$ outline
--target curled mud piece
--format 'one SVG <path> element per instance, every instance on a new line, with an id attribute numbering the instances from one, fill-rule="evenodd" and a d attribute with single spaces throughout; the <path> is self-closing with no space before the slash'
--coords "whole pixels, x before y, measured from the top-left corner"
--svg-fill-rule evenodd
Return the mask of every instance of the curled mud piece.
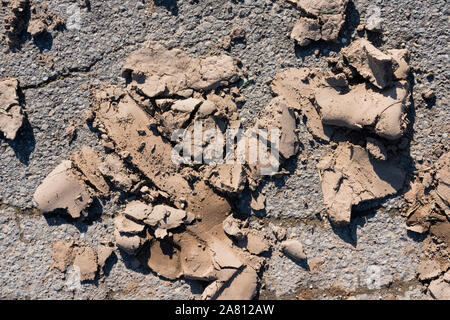
<path id="1" fill-rule="evenodd" d="M 20 45 L 22 33 L 26 31 L 27 27 L 27 23 L 29 16 L 30 4 L 30 0 L 10 0 L 8 6 L 11 12 L 4 20 L 4 27 L 5 31 L 4 36 L 6 42 L 10 48 L 14 48 Z"/>
<path id="2" fill-rule="evenodd" d="M 18 131 L 21 127 L 23 123 L 25 116 L 21 107 L 19 103 L 19 98 L 18 93 L 19 83 L 17 79 L 4 79 L 0 81 L 0 130 L 7 139 L 14 140 L 16 137 Z"/>
<path id="3" fill-rule="evenodd" d="M 317 89 L 315 95 L 316 103 L 320 111 L 323 124 L 345 127 L 356 130 L 360 130 L 365 128 L 373 130 L 378 136 L 391 140 L 395 140 L 401 137 L 406 126 L 405 113 L 405 105 L 409 96 L 408 84 L 405 82 L 397 82 L 394 86 L 381 92 L 371 90 L 366 84 L 360 84 L 352 87 L 348 93 L 343 94 L 335 89 L 330 87 L 321 87 Z"/>
<path id="4" fill-rule="evenodd" d="M 265 239 L 262 235 L 261 235 L 257 233 L 251 232 L 247 234 L 247 238 L 246 247 L 248 251 L 252 254 L 257 255 L 259 255 L 270 250 L 270 245 Z"/>
<path id="5" fill-rule="evenodd" d="M 90 191 L 80 177 L 78 172 L 73 168 L 73 164 L 70 160 L 65 160 L 52 171 L 43 181 L 34 193 L 34 200 L 37 204 L 40 211 L 44 213 L 53 211 L 59 209 L 67 210 L 72 218 L 79 218 L 84 211 L 92 202 L 92 197 Z"/>
<path id="6" fill-rule="evenodd" d="M 322 37 L 320 24 L 318 20 L 304 17 L 301 17 L 296 23 L 291 33 L 291 38 L 295 40 L 299 46 L 305 46 L 309 45 L 313 41 L 319 41 Z"/>
<path id="7" fill-rule="evenodd" d="M 384 53 L 371 44 L 368 40 L 362 38 L 355 41 L 348 47 L 343 49 L 342 53 L 352 67 L 356 69 L 359 74 L 380 89 L 383 89 L 393 85 L 394 80 L 403 80 L 407 78 L 409 71 L 409 67 L 407 62 L 408 58 L 408 54 L 407 50 L 391 50 L 386 53 Z"/>
<path id="8" fill-rule="evenodd" d="M 97 251 L 90 247 L 74 241 L 65 242 L 63 241 L 58 241 L 52 244 L 53 250 L 52 254 L 53 258 L 52 266 L 62 272 L 66 272 L 70 266 L 76 266 L 80 273 L 80 281 L 90 281 L 95 280 L 97 274 L 103 274 L 103 268 L 106 262 L 111 255 L 113 251 L 111 247 L 103 245 L 98 246 Z"/>
<path id="9" fill-rule="evenodd" d="M 419 265 L 417 269 L 418 277 L 420 281 L 430 280 L 438 277 L 442 272 L 439 262 L 434 260 L 423 260 Z"/>
<path id="10" fill-rule="evenodd" d="M 344 225 L 350 222 L 352 206 L 364 201 L 383 198 L 390 195 L 396 194 L 403 186 L 405 179 L 405 172 L 392 161 L 378 161 L 370 159 L 368 152 L 362 147 L 348 143 L 341 143 L 334 151 L 322 159 L 318 166 L 321 176 L 324 201 L 327 208 L 330 220 L 337 225 Z"/>
<path id="11" fill-rule="evenodd" d="M 291 34 L 291 38 L 295 40 L 301 46 L 305 46 L 314 41 L 322 40 L 327 41 L 336 41 L 346 18 L 345 12 L 348 4 L 348 0 L 334 0 L 330 1 L 324 0 L 287 0 L 290 2 L 295 4 L 307 17 L 301 17 L 297 22 Z"/>

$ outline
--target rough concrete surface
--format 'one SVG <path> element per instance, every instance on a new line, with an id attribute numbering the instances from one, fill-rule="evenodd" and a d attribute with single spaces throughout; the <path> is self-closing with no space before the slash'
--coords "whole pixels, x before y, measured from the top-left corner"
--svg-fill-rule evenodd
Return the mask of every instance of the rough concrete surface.
<path id="1" fill-rule="evenodd" d="M 60 0 L 34 1 L 47 4 L 49 14 L 65 19 L 65 27 L 34 33 L 22 32 L 18 47 L 11 48 L 8 38 L 1 37 L 0 78 L 16 78 L 19 82 L 19 100 L 26 118 L 14 141 L 0 136 L 0 299 L 177 299 L 200 298 L 206 286 L 204 282 L 182 278 L 169 281 L 139 262 L 137 258 L 116 248 L 94 279 L 80 282 L 80 271 L 75 264 L 62 273 L 52 266 L 52 244 L 58 241 L 75 241 L 96 250 L 100 246 L 114 245 L 114 219 L 123 208 L 115 199 L 121 199 L 120 191 L 111 191 L 109 197 L 95 204 L 88 220 L 72 219 L 63 214 L 40 214 L 32 195 L 53 169 L 86 146 L 105 156 L 101 139 L 85 120 L 85 112 L 90 109 L 92 89 L 99 89 L 104 84 L 125 87 L 121 71 L 127 58 L 148 40 L 181 50 L 195 58 L 223 54 L 239 59 L 245 74 L 239 85 L 240 94 L 246 99 L 239 104 L 239 116 L 245 126 L 250 126 L 264 116 L 266 108 L 273 98 L 270 82 L 276 75 L 291 68 L 311 68 L 328 69 L 328 59 L 366 32 L 359 28 L 374 11 L 367 8 L 374 4 L 381 9 L 381 32 L 367 32 L 366 37 L 383 52 L 393 49 L 409 49 L 412 72 L 410 77 L 411 104 L 407 110 L 408 126 L 397 145 L 405 144 L 397 163 L 405 171 L 407 178 L 402 190 L 385 198 L 358 204 L 348 225 L 335 226 L 326 218 L 318 163 L 331 151 L 329 142 L 315 140 L 301 119 L 297 125 L 299 151 L 282 165 L 287 173 L 267 178 L 258 186 L 258 193 L 265 196 L 265 205 L 250 205 L 254 195 L 248 190 L 241 192 L 232 205 L 236 215 L 249 218 L 249 228 L 272 237 L 280 237 L 273 227 L 280 226 L 286 229 L 286 240 L 300 240 L 306 259 L 298 260 L 284 254 L 281 242 L 275 242 L 269 251 L 261 254 L 267 261 L 260 272 L 257 299 L 430 299 L 447 296 L 448 281 L 434 278 L 431 288 L 417 277 L 417 267 L 427 257 L 425 236 L 407 229 L 404 212 L 411 208 L 404 195 L 417 172 L 436 163 L 449 145 L 449 110 L 447 94 L 449 90 L 447 4 L 445 0 L 412 1 L 354 0 L 347 5 L 347 18 L 336 42 L 317 41 L 301 47 L 291 38 L 291 32 L 302 14 L 297 6 L 286 0 L 249 0 L 237 1 L 128 0 L 90 1 Z M 0 22 L 10 15 L 7 5 L 0 7 Z"/>

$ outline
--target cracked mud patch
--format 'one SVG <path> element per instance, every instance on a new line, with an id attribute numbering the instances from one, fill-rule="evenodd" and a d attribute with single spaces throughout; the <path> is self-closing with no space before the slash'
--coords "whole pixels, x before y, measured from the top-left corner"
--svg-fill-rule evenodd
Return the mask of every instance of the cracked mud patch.
<path id="1" fill-rule="evenodd" d="M 264 196 L 254 193 L 262 178 L 259 166 L 213 162 L 206 165 L 194 165 L 185 156 L 180 163 L 173 162 L 173 131 L 182 128 L 191 136 L 196 134 L 195 122 L 202 119 L 208 129 L 216 129 L 223 133 L 229 128 L 240 128 L 236 102 L 240 92 L 235 85 L 241 75 L 235 60 L 225 55 L 194 59 L 177 49 L 168 49 L 151 42 L 127 58 L 122 71 L 127 83 L 127 88 L 106 85 L 92 92 L 91 111 L 86 115 L 103 142 L 107 156 L 103 160 L 91 149 L 85 148 L 62 163 L 45 179 L 34 195 L 41 212 L 50 212 L 60 209 L 66 210 L 75 219 L 84 215 L 95 197 L 104 198 L 110 189 L 121 190 L 136 199 L 127 203 L 115 219 L 115 242 L 119 249 L 138 258 L 140 262 L 162 277 L 173 280 L 181 277 L 207 282 L 202 299 L 252 299 L 257 293 L 259 274 L 267 259 L 261 254 L 269 252 L 272 244 L 285 238 L 283 230 L 276 230 L 268 237 L 249 227 L 245 222 L 232 217 L 232 203 L 237 194 L 247 188 L 254 190 L 251 205 L 256 211 L 264 209 Z M 382 141 L 394 141 L 402 137 L 406 124 L 404 115 L 409 91 L 406 81 L 407 69 L 399 73 L 400 63 L 394 64 L 394 56 L 388 56 L 361 40 L 349 54 L 344 49 L 342 69 L 326 74 L 319 70 L 291 69 L 274 77 L 272 89 L 276 96 L 267 107 L 263 118 L 255 124 L 255 128 L 277 128 L 280 132 L 279 152 L 284 160 L 297 154 L 299 140 L 296 134 L 297 119 L 303 115 L 310 133 L 320 140 L 335 143 L 339 127 L 378 135 L 378 139 L 368 135 L 365 147 L 349 142 L 339 142 L 331 153 L 318 164 L 322 180 L 322 191 L 330 220 L 334 225 L 349 224 L 351 217 L 352 207 L 366 201 L 385 198 L 402 190 L 406 174 L 386 152 Z M 67 253 L 80 274 L 80 280 L 93 280 L 98 269 L 95 250 L 88 248 L 74 250 L 68 244 Z M 300 242 L 289 238 L 281 243 L 282 252 L 295 260 L 308 261 Z M 319 272 L 324 259 L 311 257 L 307 269 L 314 273 Z M 67 257 L 61 257 L 59 270 L 67 268 Z M 198 145 L 188 143 L 194 150 L 193 158 L 200 156 L 195 150 Z M 250 156 L 251 141 L 243 154 Z M 214 145 L 215 141 L 206 139 L 206 146 Z M 438 292 L 443 285 L 439 282 L 434 290 Z M 361 59 L 361 63 L 355 66 L 354 59 Z M 365 57 L 369 57 L 369 65 L 364 65 Z M 384 65 L 388 60 L 389 68 Z"/>

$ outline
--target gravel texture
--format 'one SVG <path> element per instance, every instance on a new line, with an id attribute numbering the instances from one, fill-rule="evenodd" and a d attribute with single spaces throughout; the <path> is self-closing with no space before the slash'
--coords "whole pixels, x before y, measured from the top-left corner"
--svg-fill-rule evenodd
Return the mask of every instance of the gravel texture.
<path id="1" fill-rule="evenodd" d="M 241 118 L 250 123 L 257 119 L 271 98 L 268 82 L 274 75 L 290 67 L 326 67 L 326 57 L 347 44 L 357 35 L 356 25 L 364 23 L 367 5 L 375 4 L 381 8 L 383 35 L 371 34 L 370 39 L 382 49 L 409 48 L 411 55 L 413 93 L 414 103 L 410 111 L 412 122 L 409 134 L 411 139 L 410 158 L 404 161 L 412 173 L 414 166 L 434 159 L 436 150 L 448 143 L 449 111 L 447 96 L 450 76 L 448 68 L 448 6 L 446 0 L 410 1 L 375 1 L 355 0 L 349 4 L 347 21 L 337 44 L 319 42 L 304 48 L 296 47 L 289 34 L 300 12 L 284 0 L 214 1 L 210 0 L 186 1 L 177 0 L 154 1 L 92 0 L 90 11 L 80 7 L 77 1 L 49 0 L 49 7 L 70 22 L 67 29 L 39 39 L 24 38 L 21 50 L 9 53 L 4 42 L 0 54 L 0 77 L 16 77 L 20 80 L 28 121 L 15 141 L 0 140 L 0 229 L 0 298 L 31 299 L 184 299 L 202 292 L 201 284 L 183 280 L 172 282 L 161 279 L 148 270 L 140 268 L 135 260 L 116 250 L 114 258 L 108 261 L 106 276 L 83 284 L 78 289 L 69 290 L 64 274 L 51 268 L 51 242 L 64 239 L 80 239 L 95 245 L 103 241 L 112 240 L 114 207 L 104 202 L 102 215 L 90 224 L 68 221 L 63 218 L 43 216 L 34 212 L 33 193 L 45 176 L 61 161 L 86 144 L 102 153 L 100 141 L 84 122 L 84 112 L 89 106 L 89 87 L 99 87 L 103 82 L 123 84 L 120 71 L 123 60 L 149 38 L 170 47 L 180 48 L 195 57 L 223 52 L 218 43 L 222 37 L 228 36 L 234 26 L 242 26 L 246 31 L 246 40 L 233 43 L 228 53 L 241 60 L 247 71 L 248 85 L 241 90 L 247 101 L 242 107 Z M 302 124 L 299 128 L 302 151 L 285 165 L 292 174 L 267 180 L 261 188 L 267 199 L 265 212 L 254 212 L 254 226 L 268 230 L 268 223 L 286 226 L 291 237 L 301 239 L 309 258 L 319 257 L 326 259 L 319 272 L 312 274 L 303 266 L 280 254 L 278 246 L 274 248 L 262 278 L 261 298 L 294 298 L 298 297 L 375 299 L 395 297 L 405 299 L 426 299 L 421 283 L 415 280 L 415 270 L 421 256 L 421 238 L 407 232 L 404 218 L 397 212 L 405 205 L 401 195 L 363 210 L 347 228 L 332 228 L 322 216 L 323 204 L 316 164 L 329 148 L 312 140 Z M 65 132 L 70 123 L 78 126 L 76 138 L 71 142 Z M 434 89 L 436 100 L 425 102 L 420 95 L 428 89 Z M 243 194 L 238 207 L 247 212 L 248 195 Z M 79 10 L 81 18 L 78 26 L 73 15 Z M 4 18 L 7 10 L 4 6 L 0 11 L 0 21 Z"/>

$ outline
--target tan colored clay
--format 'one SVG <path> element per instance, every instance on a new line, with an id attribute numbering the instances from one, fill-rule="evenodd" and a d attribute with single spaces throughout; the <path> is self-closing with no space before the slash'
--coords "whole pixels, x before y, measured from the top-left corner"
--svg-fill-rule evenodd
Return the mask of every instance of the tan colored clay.
<path id="1" fill-rule="evenodd" d="M 43 181 L 34 193 L 34 200 L 37 204 L 41 212 L 51 212 L 57 209 L 61 209 L 65 210 L 74 218 L 79 218 L 84 210 L 88 207 L 92 200 L 91 194 L 87 187 L 76 175 L 72 167 L 72 162 L 67 160 L 56 167 Z"/>
<path id="2" fill-rule="evenodd" d="M 0 130 L 7 139 L 14 140 L 16 137 L 18 131 L 21 127 L 23 123 L 24 119 L 24 114 L 22 109 L 19 103 L 18 91 L 19 87 L 19 83 L 17 79 L 4 79 L 0 81 Z"/>
<path id="3" fill-rule="evenodd" d="M 286 240 L 281 243 L 281 248 L 285 254 L 299 261 L 303 260 L 307 258 L 306 254 L 304 253 L 303 246 L 300 241 L 296 240 Z"/>
<path id="4" fill-rule="evenodd" d="M 364 201 L 380 198 L 397 193 L 402 188 L 405 177 L 405 173 L 395 162 L 389 161 L 374 161 L 370 159 L 368 152 L 361 147 L 347 143 L 342 143 L 331 153 L 322 159 L 318 166 L 321 173 L 323 195 L 325 204 L 331 221 L 336 224 L 347 224 L 350 222 L 352 206 Z"/>

